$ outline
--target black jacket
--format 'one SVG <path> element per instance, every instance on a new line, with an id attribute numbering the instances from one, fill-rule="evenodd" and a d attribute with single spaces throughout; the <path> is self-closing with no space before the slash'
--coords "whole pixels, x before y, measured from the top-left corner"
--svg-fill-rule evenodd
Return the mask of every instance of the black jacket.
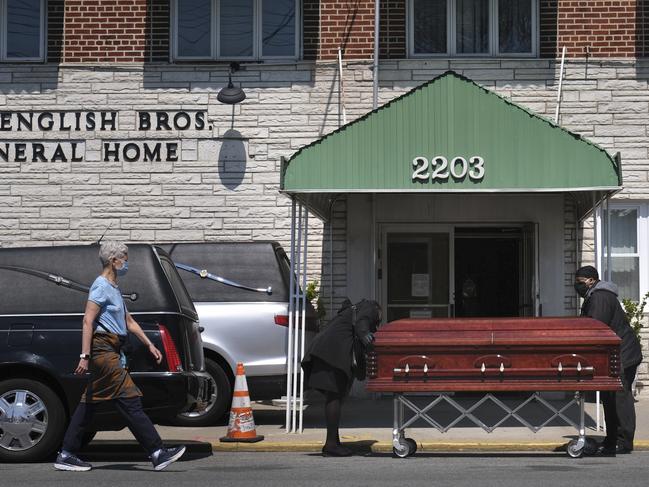
<path id="1" fill-rule="evenodd" d="M 641 346 L 639 341 L 630 325 L 625 313 L 618 299 L 617 286 L 612 283 L 604 281 L 598 281 L 589 291 L 582 306 L 581 315 L 596 319 L 606 324 L 621 338 L 620 355 L 622 368 L 627 368 L 633 366 L 637 366 L 642 360 Z"/>
<path id="2" fill-rule="evenodd" d="M 327 325 L 325 329 L 314 338 L 302 361 L 302 367 L 309 376 L 313 358 L 316 357 L 342 372 L 347 376 L 348 380 L 352 380 L 352 350 L 354 329 L 355 329 L 357 340 L 376 331 L 379 323 L 379 305 L 374 301 L 362 300 L 356 304 L 356 323 L 354 328 L 353 324 L 352 302 L 346 300 L 339 312 Z"/>

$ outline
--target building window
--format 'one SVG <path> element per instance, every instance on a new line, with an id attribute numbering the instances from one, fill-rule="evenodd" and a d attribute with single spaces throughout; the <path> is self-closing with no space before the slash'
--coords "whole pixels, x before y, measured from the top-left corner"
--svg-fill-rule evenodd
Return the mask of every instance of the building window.
<path id="1" fill-rule="evenodd" d="M 271 59 L 296 59 L 299 54 L 299 0 L 174 0 L 173 38 L 174 42 L 174 58 L 180 60 L 248 60 Z"/>
<path id="2" fill-rule="evenodd" d="M 45 0 L 0 0 L 0 60 L 13 62 L 20 61 L 42 61 L 44 57 L 45 33 Z"/>
<path id="3" fill-rule="evenodd" d="M 626 298 L 638 301 L 649 289 L 649 277 L 639 269 L 646 269 L 649 264 L 649 204 L 623 204 L 611 203 L 609 222 L 607 226 L 605 211 L 599 213 L 599 242 L 604 244 L 597 246 L 602 249 L 601 262 L 601 278 L 607 280 L 609 276 L 607 270 L 610 262 L 610 280 L 619 287 L 619 300 Z M 610 243 L 610 260 L 608 259 L 607 238 Z"/>
<path id="4" fill-rule="evenodd" d="M 412 57 L 435 56 L 535 56 L 537 52 L 538 24 L 538 0 L 409 0 L 409 52 Z"/>

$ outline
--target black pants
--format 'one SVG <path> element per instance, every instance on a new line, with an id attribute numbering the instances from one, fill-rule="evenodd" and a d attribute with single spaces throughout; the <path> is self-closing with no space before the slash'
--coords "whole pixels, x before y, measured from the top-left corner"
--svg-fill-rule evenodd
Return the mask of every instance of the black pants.
<path id="1" fill-rule="evenodd" d="M 111 401 L 125 419 L 128 427 L 136 439 L 149 455 L 164 446 L 160 437 L 148 416 L 143 411 L 140 397 L 133 398 L 119 398 Z M 99 404 L 81 402 L 72 417 L 63 441 L 62 449 L 70 453 L 76 454 L 81 447 L 83 436 L 86 430 L 90 425 Z"/>
<path id="2" fill-rule="evenodd" d="M 633 444 L 636 425 L 636 419 L 633 393 L 631 388 L 638 365 L 624 368 L 621 374 L 621 378 L 623 387 L 623 391 L 615 392 L 602 392 L 602 399 L 606 424 L 606 436 L 604 443 L 610 447 L 615 447 L 616 444 L 624 448 L 633 449 Z"/>

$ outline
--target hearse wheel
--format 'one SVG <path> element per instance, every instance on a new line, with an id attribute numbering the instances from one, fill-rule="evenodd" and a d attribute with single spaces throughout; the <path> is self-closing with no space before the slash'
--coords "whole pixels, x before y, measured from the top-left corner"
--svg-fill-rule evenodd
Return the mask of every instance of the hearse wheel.
<path id="1" fill-rule="evenodd" d="M 215 361 L 206 357 L 205 360 L 205 368 L 207 373 L 211 376 L 212 384 L 212 394 L 208 401 L 206 409 L 202 411 L 191 411 L 178 414 L 175 419 L 174 423 L 181 426 L 208 426 L 216 424 L 229 410 L 231 405 L 232 391 L 232 386 L 226 373 L 220 365 Z"/>
<path id="2" fill-rule="evenodd" d="M 23 378 L 0 381 L 0 462 L 25 462 L 41 460 L 54 453 L 61 444 L 67 422 L 65 411 L 62 402 L 54 391 L 42 383 L 35 380 Z"/>

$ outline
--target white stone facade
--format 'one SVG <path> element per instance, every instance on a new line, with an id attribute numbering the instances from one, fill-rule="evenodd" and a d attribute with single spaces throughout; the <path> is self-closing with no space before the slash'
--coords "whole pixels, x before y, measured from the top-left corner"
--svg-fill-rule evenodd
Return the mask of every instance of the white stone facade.
<path id="1" fill-rule="evenodd" d="M 340 95 L 337 63 L 300 62 L 283 65 L 247 65 L 233 76 L 248 94 L 245 103 L 233 107 L 219 103 L 215 96 L 227 81 L 227 71 L 224 65 L 0 65 L 0 112 L 64 112 L 118 111 L 117 130 L 43 131 L 16 130 L 15 124 L 0 133 L 0 149 L 8 143 L 77 141 L 81 162 L 15 162 L 0 160 L 0 246 L 44 245 L 95 241 L 109 226 L 108 236 L 119 240 L 157 242 L 227 240 L 278 240 L 288 249 L 290 237 L 290 200 L 279 192 L 280 160 L 341 125 L 343 101 L 349 122 L 372 109 L 372 67 L 370 62 L 347 62 L 344 68 L 344 101 Z M 560 124 L 610 151 L 621 152 L 625 190 L 615 198 L 649 201 L 649 62 L 642 60 L 570 60 L 566 62 Z M 450 69 L 545 117 L 554 118 L 560 67 L 555 60 L 456 60 L 389 60 L 381 63 L 380 105 Z M 334 303 L 326 305 L 329 313 L 346 294 L 346 202 L 344 197 L 335 204 L 332 228 L 310 219 L 309 266 L 312 278 L 322 279 L 322 293 L 327 303 L 333 290 Z M 591 221 L 586 221 L 585 229 L 575 229 L 573 204 L 565 198 L 565 308 L 577 312 L 571 278 L 577 261 L 594 262 Z M 178 162 L 103 161 L 102 142 L 140 143 L 160 141 L 178 143 Z M 207 123 L 205 130 L 137 130 L 137 111 L 206 111 Z M 578 233 L 581 242 L 578 256 L 574 238 Z M 643 347 L 649 351 L 648 334 L 644 334 Z M 643 363 L 642 376 L 647 379 L 647 366 Z"/>

